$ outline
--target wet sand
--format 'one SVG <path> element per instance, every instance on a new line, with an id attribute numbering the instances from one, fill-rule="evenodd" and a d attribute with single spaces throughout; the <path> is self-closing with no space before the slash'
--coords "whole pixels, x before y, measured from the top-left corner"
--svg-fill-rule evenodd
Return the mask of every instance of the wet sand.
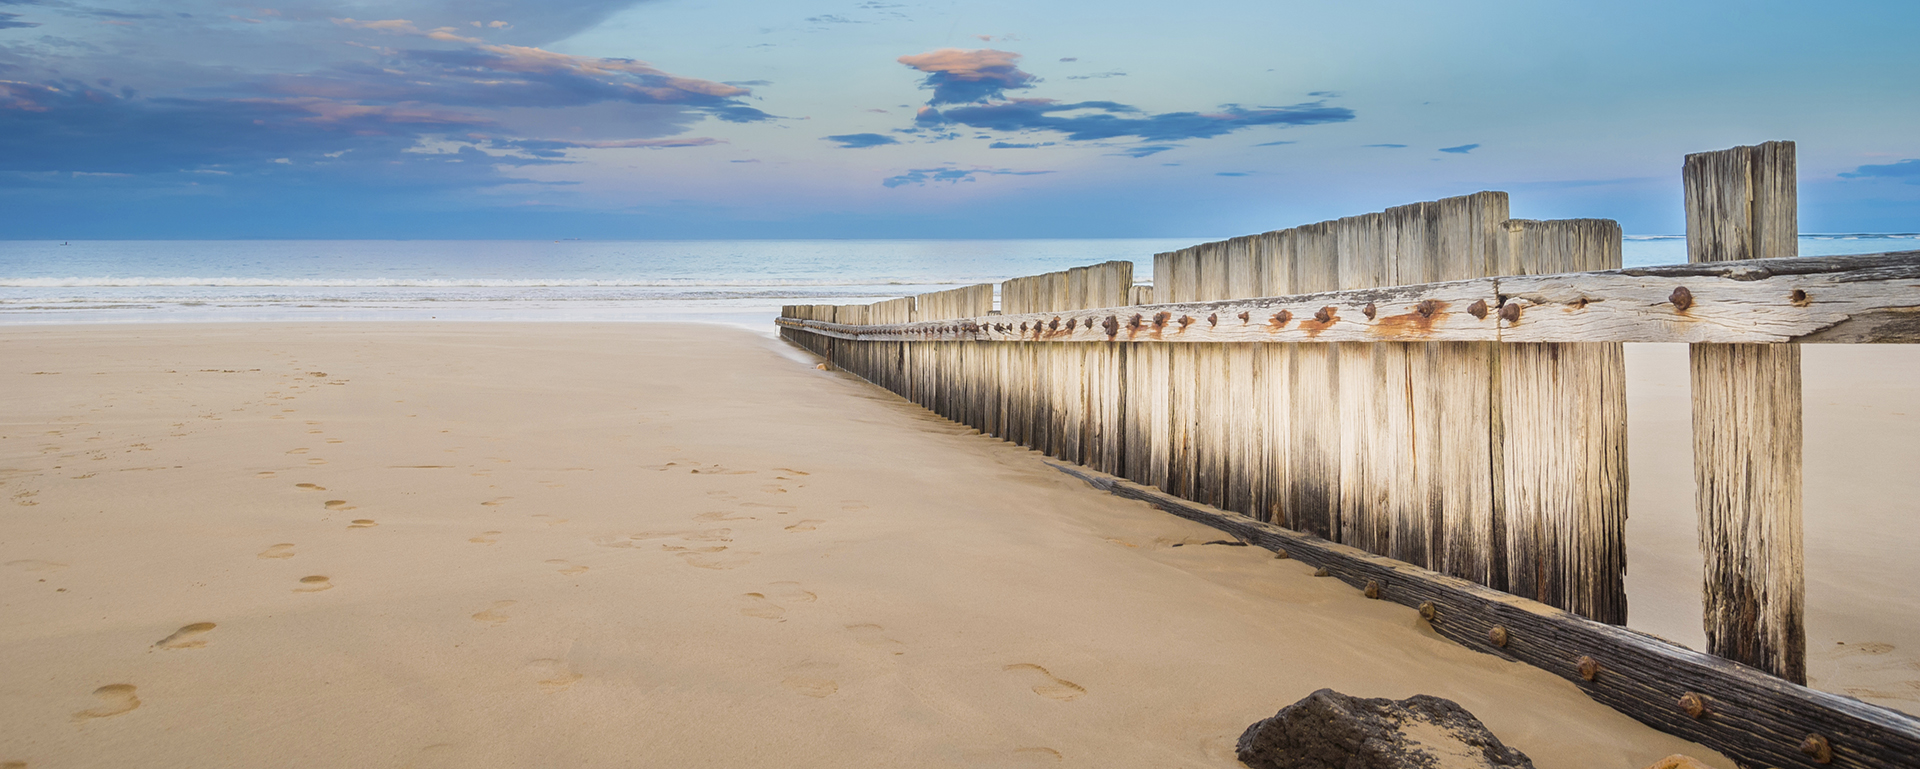
<path id="1" fill-rule="evenodd" d="M 1218 545 L 1219 532 L 1093 490 L 1044 466 L 1039 455 L 960 428 L 762 336 L 715 326 L 371 323 L 12 327 L 0 331 L 0 689 L 0 760 L 29 766 L 742 766 L 1236 766 L 1231 745 L 1246 725 L 1324 686 L 1363 696 L 1455 698 L 1542 767 L 1641 767 L 1675 752 L 1730 766 L 1722 756 L 1632 722 L 1547 673 L 1462 648 L 1427 631 L 1411 609 L 1375 600 L 1259 549 Z M 1635 575 L 1683 571 L 1683 559 L 1635 550 Z M 1816 646 L 1825 639 L 1817 578 L 1809 592 Z M 1817 658 L 1816 680 L 1831 673 L 1855 657 Z M 1635 499 L 1660 482 L 1636 475 Z M 1908 646 L 1869 658 L 1901 661 Z"/>

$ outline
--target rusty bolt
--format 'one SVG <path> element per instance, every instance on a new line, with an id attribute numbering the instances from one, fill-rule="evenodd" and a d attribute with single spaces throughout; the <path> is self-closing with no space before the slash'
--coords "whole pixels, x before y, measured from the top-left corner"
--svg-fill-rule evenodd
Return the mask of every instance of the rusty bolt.
<path id="1" fill-rule="evenodd" d="M 1109 315 L 1103 323 L 1103 327 L 1109 337 L 1117 335 L 1118 323 L 1117 317 Z"/>
<path id="2" fill-rule="evenodd" d="M 1583 296 L 1574 301 L 1572 304 L 1575 310 L 1583 309 L 1590 303 L 1589 299 Z"/>
<path id="3" fill-rule="evenodd" d="M 1438 309 L 1438 304 L 1433 300 L 1427 299 L 1416 303 L 1415 310 L 1423 317 L 1431 318 Z"/>
<path id="4" fill-rule="evenodd" d="M 1577 659 L 1577 670 L 1582 679 L 1591 682 L 1596 680 L 1600 671 L 1599 663 L 1593 657 L 1583 655 Z"/>
<path id="5" fill-rule="evenodd" d="M 1709 700 L 1706 696 L 1695 692 L 1686 692 L 1678 700 L 1679 707 L 1691 717 L 1698 719 L 1703 718 L 1710 713 Z"/>
<path id="6" fill-rule="evenodd" d="M 1500 318 L 1511 324 L 1519 321 L 1522 311 L 1520 305 L 1516 302 L 1507 302 L 1501 306 L 1499 313 Z"/>
<path id="7" fill-rule="evenodd" d="M 1028 323 L 1024 322 L 1023 321 L 1019 327 L 1020 332 L 1023 334 L 1028 330 Z"/>
<path id="8" fill-rule="evenodd" d="M 1506 628 L 1496 625 L 1489 630 L 1488 637 L 1489 642 L 1496 646 L 1504 648 L 1508 644 L 1509 638 L 1509 634 Z"/>
<path id="9" fill-rule="evenodd" d="M 1157 328 L 1163 328 L 1171 317 L 1170 313 L 1163 311 L 1156 314 L 1153 319 L 1153 325 Z"/>
<path id="10" fill-rule="evenodd" d="M 1292 317 L 1290 311 L 1283 310 L 1272 316 L 1272 323 L 1278 326 L 1282 326 L 1291 321 Z"/>
<path id="11" fill-rule="evenodd" d="M 1275 559 L 1287 559 L 1290 557 L 1286 550 L 1282 549 L 1275 549 L 1274 554 Z"/>
<path id="12" fill-rule="evenodd" d="M 1330 571 L 1325 567 L 1320 567 L 1313 574 L 1314 577 L 1327 577 L 1331 575 Z"/>
<path id="13" fill-rule="evenodd" d="M 1210 327 L 1217 326 L 1218 322 L 1218 317 L 1217 313 L 1209 315 L 1207 319 L 1209 323 Z"/>
<path id="14" fill-rule="evenodd" d="M 1421 618 L 1429 622 L 1434 621 L 1437 617 L 1437 607 L 1432 601 L 1422 603 L 1419 607 L 1419 614 Z"/>
<path id="15" fill-rule="evenodd" d="M 1473 315 L 1475 318 L 1483 320 L 1487 317 L 1489 310 L 1488 306 L 1484 300 L 1476 300 L 1468 309 L 1469 314 Z"/>
<path id="16" fill-rule="evenodd" d="M 1073 318 L 1069 318 L 1066 323 L 1066 330 L 1071 331 L 1075 329 L 1077 324 L 1077 319 Z"/>
<path id="17" fill-rule="evenodd" d="M 1193 317 L 1184 315 L 1179 319 L 1179 324 L 1183 330 L 1184 329 L 1195 321 Z"/>
<path id="18" fill-rule="evenodd" d="M 1669 295 L 1669 300 L 1675 307 L 1679 311 L 1683 312 L 1689 309 L 1693 303 L 1693 297 L 1690 291 L 1686 287 L 1682 286 L 1677 288 Z"/>
<path id="19" fill-rule="evenodd" d="M 1316 311 L 1313 317 L 1317 321 L 1324 324 L 1333 321 L 1335 308 L 1329 306 L 1325 306 Z"/>
<path id="20" fill-rule="evenodd" d="M 1363 311 L 1364 315 L 1370 320 L 1375 319 L 1377 311 L 1375 303 L 1370 302 L 1364 306 Z"/>
<path id="21" fill-rule="evenodd" d="M 1369 599 L 1379 599 L 1381 596 L 1381 586 L 1376 580 L 1369 580 L 1362 593 Z"/>
<path id="22" fill-rule="evenodd" d="M 1129 326 L 1132 329 L 1138 329 L 1142 326 L 1143 316 L 1140 314 L 1134 314 L 1131 319 Z"/>
<path id="23" fill-rule="evenodd" d="M 1242 320 L 1243 324 L 1250 322 L 1250 312 L 1241 312 L 1238 316 L 1240 320 Z"/>
<path id="24" fill-rule="evenodd" d="M 1804 307 L 1810 304 L 1810 299 L 1808 294 L 1802 289 L 1794 289 L 1790 295 L 1790 301 L 1795 306 Z"/>
<path id="25" fill-rule="evenodd" d="M 1811 758 L 1817 763 L 1824 764 L 1831 763 L 1833 756 L 1830 742 L 1824 737 L 1818 734 L 1809 734 L 1799 746 L 1799 751 Z"/>

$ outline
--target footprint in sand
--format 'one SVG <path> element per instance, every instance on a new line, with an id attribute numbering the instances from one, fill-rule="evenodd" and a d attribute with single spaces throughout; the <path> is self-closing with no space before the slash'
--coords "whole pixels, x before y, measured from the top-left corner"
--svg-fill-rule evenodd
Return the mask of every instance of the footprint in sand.
<path id="1" fill-rule="evenodd" d="M 135 694 L 136 687 L 128 684 L 110 684 L 94 690 L 93 695 L 102 702 L 100 706 L 87 710 L 80 711 L 73 714 L 72 721 L 81 722 L 93 719 L 113 717 L 129 712 L 139 707 L 141 703 Z"/>
<path id="2" fill-rule="evenodd" d="M 819 525 L 827 522 L 819 519 L 805 519 L 784 528 L 786 531 L 803 532 L 815 531 Z"/>
<path id="3" fill-rule="evenodd" d="M 859 500 L 841 500 L 842 510 L 848 512 L 857 512 L 869 509 L 868 505 Z"/>
<path id="4" fill-rule="evenodd" d="M 788 490 L 782 487 L 775 485 L 768 485 L 761 488 L 764 493 L 773 494 L 783 494 L 788 493 Z"/>
<path id="5" fill-rule="evenodd" d="M 508 608 L 514 606 L 518 602 L 511 600 L 494 601 L 490 608 L 472 615 L 472 619 L 481 622 L 496 625 L 506 622 L 509 618 L 503 611 Z"/>
<path id="6" fill-rule="evenodd" d="M 692 519 L 702 521 L 723 521 L 750 520 L 752 517 L 734 515 L 730 512 L 726 511 L 716 511 L 698 514 Z"/>
<path id="7" fill-rule="evenodd" d="M 328 577 L 321 575 L 306 576 L 299 580 L 302 586 L 293 590 L 298 593 L 314 593 L 329 590 L 332 586 Z"/>
<path id="8" fill-rule="evenodd" d="M 551 694 L 565 690 L 584 677 L 580 674 L 572 671 L 563 659 L 536 659 L 527 664 L 526 669 L 535 676 L 537 684 L 543 692 Z"/>
<path id="9" fill-rule="evenodd" d="M 730 570 L 749 563 L 751 559 L 758 552 L 738 552 L 726 554 L 711 554 L 684 552 L 679 554 L 688 565 L 698 568 L 713 570 Z"/>
<path id="10" fill-rule="evenodd" d="M 681 553 L 716 553 L 725 551 L 729 548 L 725 545 L 711 546 L 687 546 L 662 544 L 661 549 L 666 552 Z"/>
<path id="11" fill-rule="evenodd" d="M 1014 759 L 1022 765 L 1051 765 L 1060 763 L 1064 758 L 1058 750 L 1046 747 L 1028 747 L 1016 749 L 1013 753 Z"/>
<path id="12" fill-rule="evenodd" d="M 801 476 L 808 476 L 810 473 L 789 468 L 772 468 L 776 471 Z"/>
<path id="13" fill-rule="evenodd" d="M 483 506 L 498 506 L 507 501 L 513 499 L 513 497 L 500 497 L 495 499 L 480 503 Z"/>
<path id="14" fill-rule="evenodd" d="M 323 503 L 323 507 L 328 510 L 346 510 L 357 509 L 349 506 L 346 500 L 329 500 Z"/>
<path id="15" fill-rule="evenodd" d="M 290 558 L 295 555 L 293 548 L 295 547 L 294 543 L 280 543 L 271 546 L 256 556 L 261 559 L 281 559 Z"/>
<path id="16" fill-rule="evenodd" d="M 1003 670 L 1013 672 L 1036 675 L 1038 682 L 1032 686 L 1032 691 L 1040 696 L 1059 701 L 1071 701 L 1085 694 L 1087 689 L 1075 683 L 1054 676 L 1044 667 L 1029 663 L 1017 663 L 1004 666 Z"/>
<path id="17" fill-rule="evenodd" d="M 346 441 L 339 439 L 327 439 L 325 442 L 329 444 L 340 444 Z"/>
<path id="18" fill-rule="evenodd" d="M 312 483 L 300 483 L 295 484 L 295 488 L 310 491 L 322 491 L 327 490 L 323 487 Z"/>
<path id="19" fill-rule="evenodd" d="M 349 523 L 348 528 L 372 528 L 378 525 L 376 521 L 372 519 L 355 519 Z M 354 508 L 345 508 L 349 510 Z"/>
<path id="20" fill-rule="evenodd" d="M 327 464 L 327 460 L 318 458 L 314 458 L 306 460 L 309 465 L 322 465 Z"/>
<path id="21" fill-rule="evenodd" d="M 800 676 L 788 677 L 781 682 L 783 687 L 803 695 L 816 698 L 825 698 L 837 692 L 838 687 L 836 682 L 830 679 Z"/>
<path id="22" fill-rule="evenodd" d="M 742 606 L 739 611 L 743 615 L 751 617 L 774 620 L 783 620 L 785 609 L 769 600 L 764 594 L 757 592 L 744 593 L 740 598 Z"/>
<path id="23" fill-rule="evenodd" d="M 798 582 L 788 581 L 771 583 L 767 594 L 773 598 L 790 603 L 810 603 L 817 600 L 817 595 L 810 591 L 803 589 Z"/>
<path id="24" fill-rule="evenodd" d="M 307 448 L 295 448 L 297 449 L 290 450 L 284 453 L 291 455 L 300 455 L 305 454 L 310 450 Z"/>
<path id="25" fill-rule="evenodd" d="M 206 639 L 201 637 L 215 628 L 217 624 L 210 622 L 200 622 L 183 626 L 168 636 L 155 643 L 155 647 L 166 649 L 180 649 L 201 648 L 206 645 Z"/>
<path id="26" fill-rule="evenodd" d="M 7 561 L 4 566 L 18 568 L 31 572 L 55 572 L 67 568 L 68 564 L 43 560 L 31 559 Z"/>
<path id="27" fill-rule="evenodd" d="M 846 630 L 851 634 L 859 645 L 891 652 L 894 656 L 904 655 L 904 644 L 884 635 L 884 629 L 881 625 L 869 623 L 863 623 L 844 626 Z"/>
<path id="28" fill-rule="evenodd" d="M 561 574 L 570 576 L 579 574 L 588 571 L 589 567 L 582 565 L 574 565 L 564 559 L 552 559 L 545 562 L 554 565 L 560 565 L 565 567 L 557 570 Z"/>
<path id="29" fill-rule="evenodd" d="M 491 545 L 497 542 L 497 536 L 503 533 L 499 531 L 486 531 L 467 540 L 472 543 Z"/>
<path id="30" fill-rule="evenodd" d="M 276 473 L 272 471 L 262 471 L 264 472 L 257 473 L 255 477 L 262 478 L 274 477 Z"/>

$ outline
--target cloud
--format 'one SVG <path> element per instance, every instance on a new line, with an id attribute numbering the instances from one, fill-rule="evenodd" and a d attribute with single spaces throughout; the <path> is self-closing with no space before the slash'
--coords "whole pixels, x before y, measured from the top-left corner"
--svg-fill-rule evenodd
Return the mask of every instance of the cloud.
<path id="1" fill-rule="evenodd" d="M 1861 165 L 1853 171 L 1837 174 L 1843 178 L 1888 178 L 1903 179 L 1908 184 L 1920 184 L 1920 159 L 1904 159 L 1894 163 L 1878 165 Z"/>
<path id="2" fill-rule="evenodd" d="M 1060 62 L 1077 62 L 1079 57 L 1064 57 L 1057 60 Z"/>
<path id="3" fill-rule="evenodd" d="M 1021 54 L 991 49 L 966 50 L 947 48 L 921 54 L 901 56 L 896 61 L 928 75 L 922 85 L 935 92 L 927 104 L 933 106 L 979 102 L 1004 96 L 1004 91 L 1030 88 L 1037 78 L 1017 68 Z"/>
<path id="4" fill-rule="evenodd" d="M 1119 71 L 1109 71 L 1107 72 L 1095 73 L 1084 75 L 1079 75 L 1069 76 L 1065 79 L 1074 80 L 1103 79 L 1117 77 L 1126 77 L 1127 73 Z"/>
<path id="5" fill-rule="evenodd" d="M 1342 93 L 1333 91 L 1315 91 L 1308 93 L 1308 96 L 1320 98 L 1337 98 L 1343 95 Z"/>
<path id="6" fill-rule="evenodd" d="M 1056 142 L 1024 143 L 1013 143 L 1001 141 L 997 141 L 988 145 L 989 149 L 1035 148 L 1049 146 L 1054 146 Z"/>
<path id="7" fill-rule="evenodd" d="M 1253 126 L 1270 125 L 1293 126 L 1342 122 L 1354 119 L 1352 110 L 1312 103 L 1280 107 L 1245 108 L 1229 104 L 1211 113 L 1187 112 L 1144 114 L 1135 107 L 1108 101 L 1063 103 L 1048 99 L 1016 99 L 1004 102 L 954 107 L 941 111 L 928 108 L 922 110 L 915 122 L 924 127 L 955 123 L 981 129 L 1009 132 L 1041 130 L 1061 133 L 1073 141 L 1101 140 L 1134 137 L 1151 142 L 1209 138 Z"/>
<path id="8" fill-rule="evenodd" d="M 826 14 L 807 18 L 806 21 L 814 23 L 831 24 L 856 24 L 864 22 L 833 14 Z"/>
<path id="9" fill-rule="evenodd" d="M 910 184 L 923 186 L 930 182 L 944 182 L 948 183 L 973 182 L 978 176 L 989 175 L 1011 175 L 1022 176 L 1048 174 L 1054 171 L 1016 171 L 1008 169 L 964 169 L 949 166 L 939 168 L 911 169 L 900 175 L 890 177 L 882 181 L 883 187 L 892 188 Z"/>
<path id="10" fill-rule="evenodd" d="M 1111 155 L 1141 158 L 1178 148 L 1181 145 L 1144 145 L 1125 149 L 1116 153 L 1108 153 Z"/>
<path id="11" fill-rule="evenodd" d="M 1213 175 L 1224 177 L 1242 177 L 1251 175 L 1251 172 L 1217 172 Z"/>
<path id="12" fill-rule="evenodd" d="M 1287 140 L 1276 141 L 1261 143 L 1254 145 L 1256 147 L 1277 146 L 1293 144 L 1297 143 L 1297 141 Z"/>
<path id="13" fill-rule="evenodd" d="M 1466 154 L 1482 145 L 1477 144 L 1468 144 L 1445 148 L 1441 148 L 1437 151 L 1448 153 L 1459 154 Z"/>
<path id="14" fill-rule="evenodd" d="M 896 139 L 882 134 L 872 133 L 858 133 L 854 134 L 835 135 L 824 137 L 824 140 L 836 142 L 843 148 L 868 148 L 876 146 L 895 144 L 899 143 Z"/>
<path id="15" fill-rule="evenodd" d="M 1373 148 L 1405 148 L 1410 145 L 1389 143 L 1384 143 L 1380 144 L 1373 144 L 1363 145 L 1364 147 Z"/>
<path id="16" fill-rule="evenodd" d="M 21 14 L 0 12 L 0 29 L 25 28 L 39 27 L 41 23 L 33 22 L 16 21 Z"/>
<path id="17" fill-rule="evenodd" d="M 474 140 L 485 139 L 491 148 L 519 150 L 538 158 L 564 158 L 564 149 L 614 149 L 631 148 L 662 149 L 713 146 L 728 143 L 722 140 L 705 137 L 579 141 L 536 139 L 493 138 L 473 135 Z"/>

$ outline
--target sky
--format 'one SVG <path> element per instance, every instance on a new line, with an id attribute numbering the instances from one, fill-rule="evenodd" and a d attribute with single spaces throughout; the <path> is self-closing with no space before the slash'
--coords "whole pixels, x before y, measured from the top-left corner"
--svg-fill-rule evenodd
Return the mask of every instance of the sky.
<path id="1" fill-rule="evenodd" d="M 1260 232 L 1485 189 L 1509 191 L 1516 218 L 1616 218 L 1630 234 L 1682 233 L 1680 171 L 1684 154 L 1781 139 L 1798 142 L 1802 232 L 1920 232 L 1920 2 L 1786 2 L 1227 1 L 1063 3 L 1025 1 L 763 0 L 301 0 L 260 5 L 222 0 L 0 0 L 0 238 L 1039 238 L 1227 236 Z"/>

